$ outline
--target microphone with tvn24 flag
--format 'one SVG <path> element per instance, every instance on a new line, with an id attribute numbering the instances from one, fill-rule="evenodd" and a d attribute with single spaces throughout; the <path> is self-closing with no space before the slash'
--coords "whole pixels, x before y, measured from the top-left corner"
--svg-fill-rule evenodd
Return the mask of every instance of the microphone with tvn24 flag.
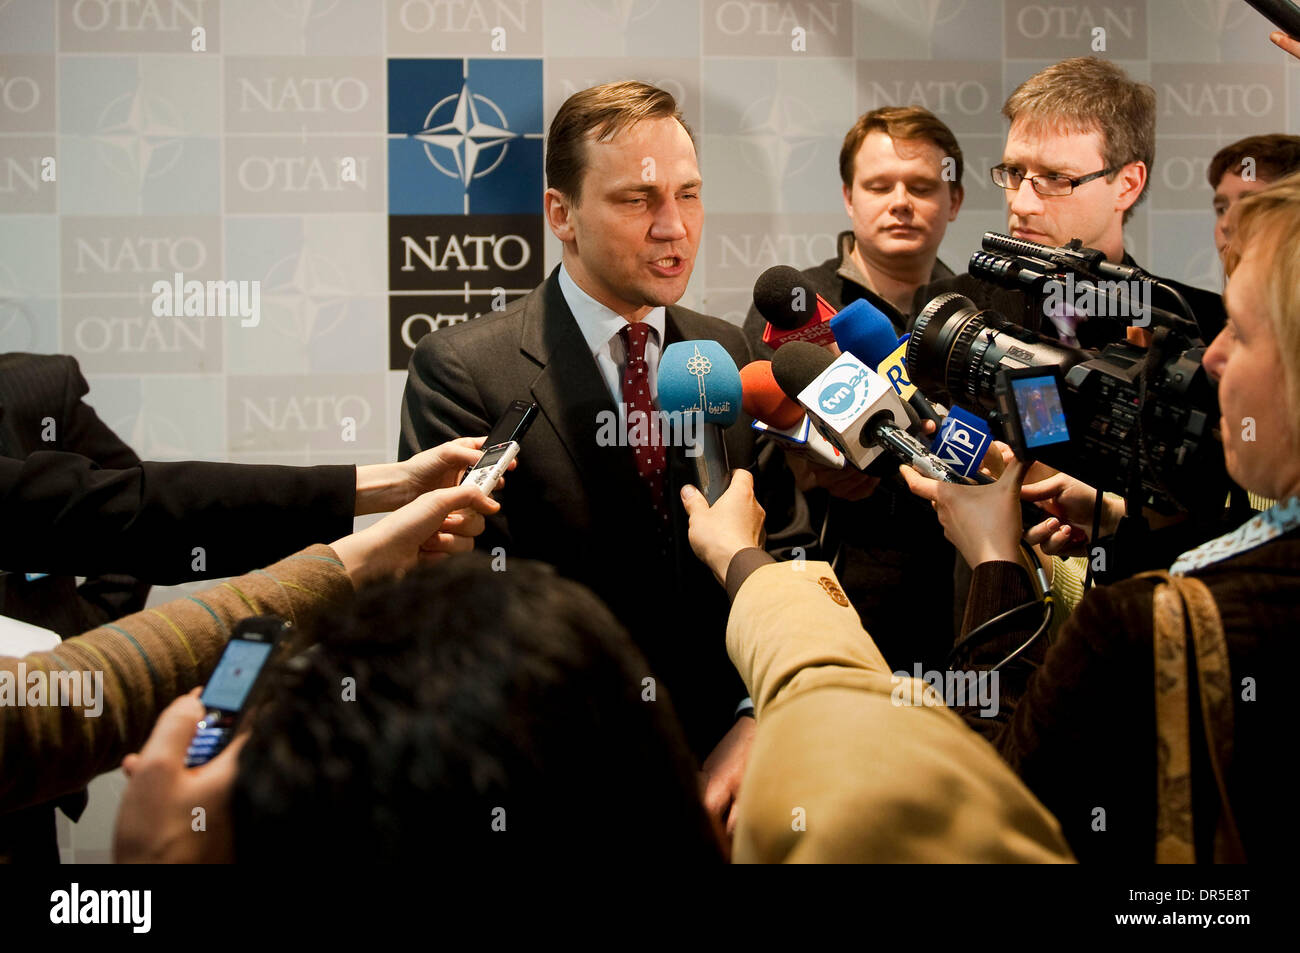
<path id="1" fill-rule="evenodd" d="M 986 476 L 964 477 L 931 452 L 927 445 L 907 430 L 914 425 L 907 408 L 889 382 L 850 353 L 833 359 L 825 350 L 804 342 L 791 342 L 775 353 L 772 372 L 781 389 L 804 407 L 821 434 L 841 451 L 854 466 L 864 471 L 884 454 L 911 465 L 926 476 L 947 482 L 966 484 L 989 481 Z"/>
<path id="2" fill-rule="evenodd" d="M 697 487 L 711 505 L 724 493 L 731 480 L 723 429 L 735 423 L 742 407 L 742 388 L 740 374 L 733 359 L 722 345 L 712 340 L 692 340 L 673 343 L 663 350 L 658 369 L 658 402 L 660 411 L 673 419 L 685 421 L 681 433 L 688 434 L 694 429 L 694 438 L 686 440 L 685 458 L 690 467 L 689 481 Z"/>
<path id="3" fill-rule="evenodd" d="M 740 370 L 743 393 L 743 410 L 754 418 L 753 429 L 769 435 L 788 451 L 808 457 L 820 465 L 841 470 L 845 464 L 845 457 L 813 427 L 810 419 L 801 406 L 792 401 L 780 388 L 773 375 L 771 361 L 753 361 Z"/>
<path id="4" fill-rule="evenodd" d="M 835 309 L 809 286 L 799 271 L 788 265 L 779 265 L 768 268 L 760 275 L 754 286 L 753 299 L 755 307 L 767 322 L 762 340 L 775 350 L 790 342 L 801 341 L 825 347 L 834 343 L 835 339 L 828 322 L 836 313 Z"/>

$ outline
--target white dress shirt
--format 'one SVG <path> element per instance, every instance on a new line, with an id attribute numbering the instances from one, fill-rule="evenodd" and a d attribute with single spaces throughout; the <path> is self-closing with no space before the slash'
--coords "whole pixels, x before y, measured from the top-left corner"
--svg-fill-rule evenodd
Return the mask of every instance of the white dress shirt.
<path id="1" fill-rule="evenodd" d="M 622 379 L 626 356 L 626 348 L 620 332 L 629 322 L 582 290 L 561 264 L 558 279 L 561 291 L 594 358 L 615 405 L 620 411 L 620 420 L 624 419 L 626 410 L 622 407 Z M 666 309 L 661 306 L 651 310 L 641 321 L 654 331 L 647 339 L 645 356 L 651 397 L 657 399 L 657 369 L 663 346 L 666 322 Z"/>

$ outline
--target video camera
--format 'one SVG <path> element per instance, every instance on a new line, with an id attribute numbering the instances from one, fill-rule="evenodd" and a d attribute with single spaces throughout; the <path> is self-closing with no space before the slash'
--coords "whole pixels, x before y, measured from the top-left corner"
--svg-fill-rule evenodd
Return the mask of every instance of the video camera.
<path id="1" fill-rule="evenodd" d="M 1135 267 L 1107 262 L 1101 252 L 1072 243 L 1057 249 L 989 231 L 970 260 L 970 274 L 1029 293 L 1041 307 L 1068 291 L 1089 302 L 1089 320 L 1120 319 L 1153 332 L 1148 347 L 1117 341 L 1096 352 L 1068 346 L 1021 327 L 994 311 L 979 309 L 967 296 L 950 293 L 931 300 L 917 317 L 905 352 L 909 379 L 928 395 L 987 415 L 1023 459 L 1035 458 L 1094 486 L 1123 494 L 1128 501 L 1165 514 L 1222 508 L 1229 488 L 1221 444 L 1214 432 L 1219 420 L 1217 391 L 1201 364 L 1205 349 L 1192 313 L 1176 289 Z M 1184 317 L 1150 306 L 1150 290 L 1157 285 L 1174 298 L 1185 312 Z"/>

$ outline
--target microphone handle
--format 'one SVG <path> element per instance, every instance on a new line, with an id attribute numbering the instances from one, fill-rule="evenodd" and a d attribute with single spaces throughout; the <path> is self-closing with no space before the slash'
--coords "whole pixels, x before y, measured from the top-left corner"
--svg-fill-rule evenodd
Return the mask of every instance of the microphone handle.
<path id="1" fill-rule="evenodd" d="M 701 426 L 699 454 L 685 457 L 691 465 L 691 481 L 712 506 L 730 485 L 731 475 L 723 429 L 715 424 L 706 423 Z"/>
<path id="2" fill-rule="evenodd" d="M 925 476 L 945 482 L 966 485 L 994 482 L 981 473 L 971 477 L 962 476 L 929 450 L 919 439 L 891 423 L 880 423 L 873 428 L 873 443 L 887 450 L 902 462 L 910 464 Z"/>

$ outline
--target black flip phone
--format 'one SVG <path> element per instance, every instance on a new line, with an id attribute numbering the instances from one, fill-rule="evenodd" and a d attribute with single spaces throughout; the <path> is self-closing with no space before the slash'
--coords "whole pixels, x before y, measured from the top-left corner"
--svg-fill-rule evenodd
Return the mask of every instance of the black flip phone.
<path id="1" fill-rule="evenodd" d="M 263 684 L 279 645 L 292 625 L 276 616 L 247 617 L 238 623 L 200 698 L 206 709 L 205 717 L 198 725 L 186 755 L 186 767 L 194 767 L 208 762 L 229 744 L 245 713 L 256 699 L 259 687 Z"/>

